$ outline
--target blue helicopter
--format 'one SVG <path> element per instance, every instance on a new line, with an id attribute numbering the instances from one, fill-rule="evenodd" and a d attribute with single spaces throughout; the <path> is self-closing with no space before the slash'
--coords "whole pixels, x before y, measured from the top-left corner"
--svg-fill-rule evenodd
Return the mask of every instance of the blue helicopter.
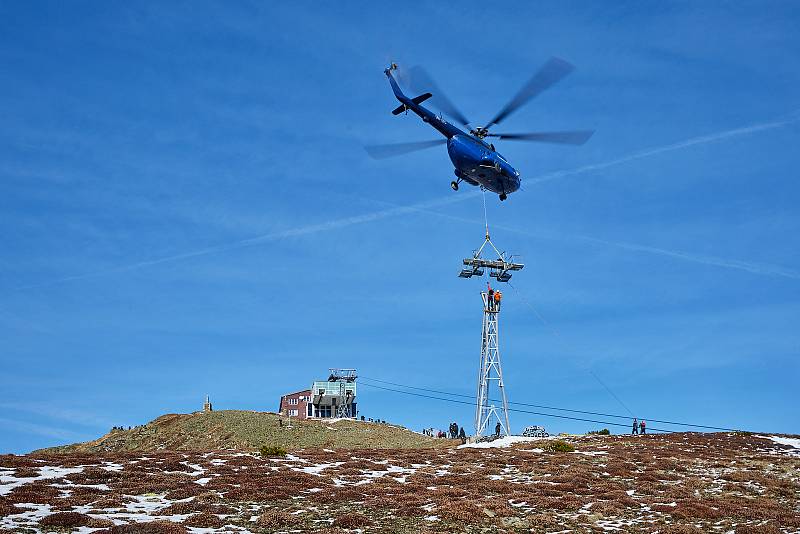
<path id="1" fill-rule="evenodd" d="M 553 85 L 570 73 L 574 68 L 570 63 L 558 58 L 551 58 L 505 106 L 484 126 L 469 127 L 470 122 L 445 96 L 421 67 L 414 67 L 409 72 L 409 84 L 418 90 L 424 88 L 436 92 L 437 96 L 432 102 L 439 110 L 467 128 L 468 133 L 420 104 L 433 96 L 432 92 L 425 92 L 411 99 L 403 92 L 393 74 L 399 68 L 394 62 L 384 70 L 395 96 L 401 104 L 391 112 L 395 115 L 411 111 L 447 138 L 430 141 L 365 146 L 366 151 L 373 157 L 379 159 L 403 154 L 439 145 L 446 144 L 449 156 L 455 168 L 454 172 L 457 179 L 451 182 L 452 190 L 457 191 L 462 181 L 474 186 L 478 186 L 498 194 L 501 201 L 521 187 L 520 173 L 495 149 L 493 144 L 486 142 L 486 138 L 582 145 L 595 133 L 591 130 L 505 134 L 490 133 L 488 128 L 499 123 L 540 93 Z"/>

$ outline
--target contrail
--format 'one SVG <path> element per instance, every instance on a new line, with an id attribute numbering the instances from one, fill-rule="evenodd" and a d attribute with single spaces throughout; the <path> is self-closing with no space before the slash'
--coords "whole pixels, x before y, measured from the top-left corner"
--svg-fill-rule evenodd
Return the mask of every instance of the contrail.
<path id="1" fill-rule="evenodd" d="M 590 242 L 612 246 L 633 251 L 662 255 L 694 262 L 709 265 L 741 270 L 760 275 L 776 276 L 800 280 L 800 271 L 770 264 L 751 262 L 693 253 L 625 242 L 614 242 L 586 236 L 571 236 L 572 238 Z"/>
<path id="2" fill-rule="evenodd" d="M 776 265 L 738 260 L 677 250 L 673 250 L 626 242 L 618 242 L 606 240 L 584 235 L 566 235 L 543 232 L 533 232 L 503 225 L 492 225 L 493 228 L 540 239 L 560 241 L 569 240 L 586 242 L 619 248 L 631 251 L 666 256 L 691 262 L 720 267 L 740 270 L 760 275 L 782 277 L 800 280 L 800 271 Z M 416 211 L 459 222 L 483 226 L 484 222 L 443 213 L 429 209 L 415 208 Z"/>
<path id="3" fill-rule="evenodd" d="M 481 194 L 477 191 L 454 195 L 406 206 L 397 206 L 378 211 L 265 234 L 237 241 L 178 254 L 87 273 L 64 277 L 37 284 L 17 287 L 16 291 L 45 287 L 75 280 L 79 280 L 128 271 L 146 267 L 239 249 L 271 241 L 334 230 L 405 214 L 423 211 L 467 200 Z M 800 115 L 795 113 L 784 119 L 762 123 L 692 138 L 679 142 L 644 150 L 604 162 L 587 165 L 581 167 L 544 174 L 538 177 L 526 179 L 525 183 L 540 183 L 564 177 L 602 169 L 659 154 L 684 148 L 723 140 L 729 138 L 781 127 L 800 121 Z M 797 271 L 759 264 L 754 264 L 705 256 L 706 263 L 742 269 L 761 274 L 773 274 L 794 278 L 798 276 Z M 660 253 L 697 261 L 700 256 L 630 244 L 626 248 L 647 252 Z M 440 215 L 436 212 L 428 211 Z"/>
<path id="4" fill-rule="evenodd" d="M 702 136 L 694 137 L 683 141 L 639 151 L 613 160 L 587 165 L 573 169 L 552 172 L 532 179 L 525 179 L 526 184 L 532 183 L 536 184 L 568 176 L 602 169 L 644 158 L 693 146 L 711 143 L 735 137 L 786 126 L 800 121 L 800 116 L 796 111 L 784 119 L 742 127 Z"/>
<path id="5" fill-rule="evenodd" d="M 480 191 L 474 191 L 461 195 L 454 195 L 406 206 L 398 206 L 374 212 L 332 220 L 325 222 L 273 232 L 241 240 L 178 254 L 87 273 L 69 276 L 37 284 L 18 287 L 14 290 L 24 290 L 44 287 L 71 281 L 79 280 L 128 271 L 151 266 L 244 248 L 267 242 L 340 229 L 346 227 L 375 221 L 464 201 L 479 195 Z"/>

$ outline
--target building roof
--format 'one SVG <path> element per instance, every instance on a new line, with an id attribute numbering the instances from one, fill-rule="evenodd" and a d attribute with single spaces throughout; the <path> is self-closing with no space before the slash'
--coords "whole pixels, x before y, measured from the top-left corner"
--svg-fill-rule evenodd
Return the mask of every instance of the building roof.
<path id="1" fill-rule="evenodd" d="M 305 390 L 300 390 L 295 392 L 283 394 L 281 398 L 297 395 L 302 394 L 309 394 L 310 396 L 311 390 L 309 389 L 303 389 Z"/>

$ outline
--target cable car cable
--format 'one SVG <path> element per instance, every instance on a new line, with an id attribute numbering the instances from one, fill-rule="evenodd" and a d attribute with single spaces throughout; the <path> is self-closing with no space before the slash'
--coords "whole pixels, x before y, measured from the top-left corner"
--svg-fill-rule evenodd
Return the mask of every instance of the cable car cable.
<path id="1" fill-rule="evenodd" d="M 564 345 L 565 341 L 558 330 L 551 325 L 544 318 L 522 292 L 509 282 L 508 285 L 520 296 L 523 301 L 534 313 L 540 322 Z M 584 366 L 584 370 L 588 372 L 609 394 L 611 396 L 629 413 L 630 417 L 635 417 L 634 413 L 627 406 L 592 370 Z"/>
<path id="2" fill-rule="evenodd" d="M 620 423 L 591 419 L 581 418 L 555 414 L 551 414 L 513 408 L 507 410 L 518 413 L 523 413 L 541 416 L 578 421 L 595 423 L 599 424 L 629 428 L 631 425 Z M 464 401 L 429 395 L 407 391 L 399 390 L 373 384 L 364 383 L 366 386 L 392 392 L 436 400 L 467 405 L 474 406 L 474 402 Z M 671 433 L 676 431 L 671 430 L 648 427 L 647 430 L 664 433 Z"/>
<path id="3" fill-rule="evenodd" d="M 508 401 L 508 404 L 544 409 L 598 416 L 625 419 L 629 419 L 628 416 L 623 415 L 572 409 L 543 405 L 514 401 Z M 364 380 L 383 383 L 405 388 L 441 394 L 467 398 L 474 398 L 474 396 L 465 394 L 455 393 L 432 389 L 413 386 L 367 377 L 363 376 L 359 376 L 359 380 Z M 647 421 L 672 425 L 730 432 L 738 430 L 736 429 L 698 424 L 655 419 L 643 417 Z M 493 402 L 502 402 L 497 399 L 489 399 Z M 371 387 L 373 384 L 364 383 Z M 469 403 L 474 405 L 474 402 Z"/>

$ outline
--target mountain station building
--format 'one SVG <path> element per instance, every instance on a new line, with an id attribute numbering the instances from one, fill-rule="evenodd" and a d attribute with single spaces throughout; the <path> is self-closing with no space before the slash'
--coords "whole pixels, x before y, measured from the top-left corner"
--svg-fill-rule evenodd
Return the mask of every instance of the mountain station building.
<path id="1" fill-rule="evenodd" d="M 330 369 L 329 379 L 313 381 L 310 389 L 303 390 L 283 395 L 280 400 L 279 409 L 280 414 L 301 419 L 353 418 L 357 417 L 356 390 L 356 373 L 354 369 Z"/>

